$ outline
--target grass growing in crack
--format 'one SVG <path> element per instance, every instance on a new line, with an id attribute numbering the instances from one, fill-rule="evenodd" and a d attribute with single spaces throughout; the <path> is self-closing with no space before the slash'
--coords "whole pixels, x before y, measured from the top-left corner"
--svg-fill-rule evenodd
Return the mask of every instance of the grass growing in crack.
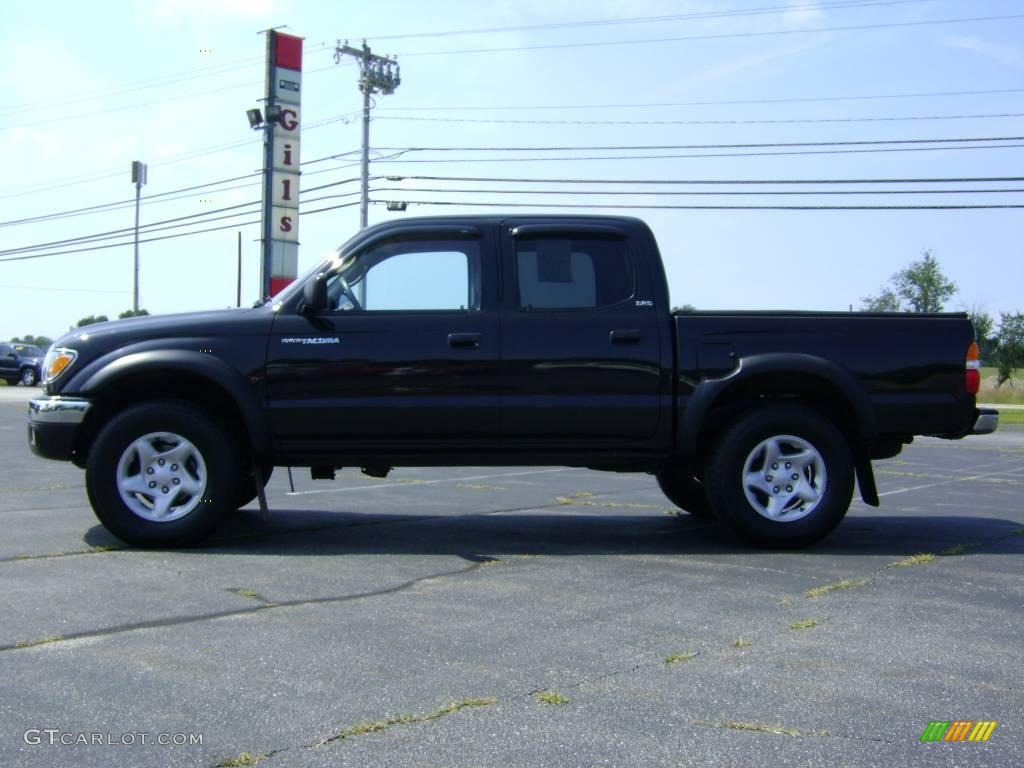
<path id="1" fill-rule="evenodd" d="M 819 625 L 819 622 L 813 618 L 806 619 L 795 622 L 790 625 L 790 629 L 795 630 L 802 630 L 812 628 Z"/>
<path id="2" fill-rule="evenodd" d="M 953 546 L 939 552 L 939 556 L 956 556 L 961 555 L 979 548 L 983 546 L 983 544 L 977 541 L 976 543 L 960 544 Z"/>
<path id="3" fill-rule="evenodd" d="M 685 663 L 699 655 L 695 652 L 687 652 L 685 653 L 681 653 L 673 654 L 665 658 L 664 663 L 667 665 L 672 665 Z"/>
<path id="4" fill-rule="evenodd" d="M 563 705 L 569 703 L 570 699 L 562 694 L 552 690 L 536 691 L 533 696 L 536 700 L 544 704 L 556 706 Z"/>
<path id="5" fill-rule="evenodd" d="M 746 640 L 741 637 L 731 642 L 733 643 L 729 644 L 734 648 L 742 648 L 751 646 L 753 644 L 752 641 Z"/>
<path id="6" fill-rule="evenodd" d="M 254 590 L 250 589 L 238 589 L 234 591 L 238 595 L 242 597 L 253 599 L 258 597 L 258 593 Z"/>
<path id="7" fill-rule="evenodd" d="M 48 644 L 60 641 L 62 637 L 58 635 L 50 635 L 31 640 L 17 641 L 15 644 L 15 648 L 29 648 Z"/>
<path id="8" fill-rule="evenodd" d="M 404 714 L 377 721 L 363 721 L 349 728 L 343 730 L 314 744 L 314 747 L 321 747 L 332 742 L 356 737 L 362 735 L 384 731 L 394 726 L 426 722 L 441 718 L 467 708 L 490 706 L 497 703 L 497 698 L 476 698 L 466 699 L 446 705 L 431 712 L 421 715 Z"/>
<path id="9" fill-rule="evenodd" d="M 249 766 L 254 765 L 268 758 L 270 754 L 260 753 L 255 754 L 247 752 L 242 752 L 237 756 L 217 764 L 217 768 L 241 768 L 245 766 Z"/>
<path id="10" fill-rule="evenodd" d="M 790 728 L 778 725 L 772 725 L 735 721 L 726 721 L 719 723 L 699 723 L 701 724 L 726 729 L 776 734 L 777 735 L 784 735 L 796 738 L 811 736 L 827 736 L 831 734 L 827 731 L 813 732 L 807 732 L 794 728 Z"/>
<path id="11" fill-rule="evenodd" d="M 823 596 L 834 591 L 850 589 L 863 586 L 867 583 L 867 579 L 851 580 L 847 579 L 834 583 L 813 588 L 808 590 L 803 593 L 805 598 L 811 599 Z"/>
<path id="12" fill-rule="evenodd" d="M 901 560 L 890 563 L 889 567 L 911 567 L 925 564 L 935 560 L 935 555 L 930 553 L 919 553 L 917 554 Z"/>

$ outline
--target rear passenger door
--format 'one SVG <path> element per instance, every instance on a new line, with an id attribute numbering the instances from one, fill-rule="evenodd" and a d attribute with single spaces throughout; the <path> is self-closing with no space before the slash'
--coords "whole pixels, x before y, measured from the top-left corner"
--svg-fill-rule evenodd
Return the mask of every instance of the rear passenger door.
<path id="1" fill-rule="evenodd" d="M 604 224 L 564 225 L 525 220 L 508 222 L 502 228 L 502 436 L 509 447 L 532 442 L 552 449 L 641 448 L 658 430 L 662 406 L 659 324 L 645 276 L 638 269 L 637 254 L 631 253 L 628 231 Z"/>

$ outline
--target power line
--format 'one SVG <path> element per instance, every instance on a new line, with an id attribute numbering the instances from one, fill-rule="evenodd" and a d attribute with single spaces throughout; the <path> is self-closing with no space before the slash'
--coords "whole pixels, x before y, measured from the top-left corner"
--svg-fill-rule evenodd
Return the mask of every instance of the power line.
<path id="1" fill-rule="evenodd" d="M 378 107 L 381 112 L 450 111 L 510 111 L 543 110 L 608 109 L 741 105 L 832 102 L 941 97 L 985 95 L 1002 95 L 1018 93 L 1024 93 L 1024 88 L 1009 88 L 1007 89 L 992 89 L 953 91 L 937 91 L 847 96 L 824 96 L 729 100 L 596 104 L 567 104 L 559 105 L 541 104 L 531 105 L 455 106 L 393 107 Z"/>
<path id="2" fill-rule="evenodd" d="M 106 250 L 121 247 L 127 247 L 133 245 L 133 241 L 127 242 L 93 246 L 83 248 L 37 254 L 23 255 L 0 258 L 0 263 L 11 261 L 22 261 L 61 255 Z M 153 242 L 191 236 L 200 234 L 228 229 L 235 229 L 260 223 L 258 219 L 225 225 L 183 233 L 179 233 L 140 240 L 140 243 Z M 360 204 L 357 202 L 351 202 L 305 212 L 303 215 L 307 216 L 348 207 Z"/>
<path id="3" fill-rule="evenodd" d="M 524 119 L 492 119 L 470 118 L 424 117 L 385 115 L 376 117 L 375 120 L 393 120 L 427 122 L 462 123 L 479 124 L 578 125 L 753 125 L 776 124 L 810 124 L 913 121 L 1010 118 L 1023 117 L 1024 113 L 990 113 L 988 114 L 963 114 L 941 115 L 823 118 L 799 119 L 753 119 L 741 120 L 733 119 L 711 120 L 550 120 Z"/>
<path id="4" fill-rule="evenodd" d="M 885 206 L 869 205 L 857 206 L 851 205 L 833 206 L 811 205 L 804 206 L 792 205 L 758 206 L 728 205 L 705 205 L 699 206 L 681 205 L 582 204 L 486 202 L 468 201 L 406 200 L 408 205 L 421 205 L 483 207 L 518 207 L 543 208 L 600 209 L 671 210 L 741 210 L 745 211 L 758 210 L 774 211 L 793 210 L 850 210 L 871 211 L 894 210 L 957 210 L 980 209 L 1024 209 L 1024 204 L 946 205 L 889 205 Z M 387 204 L 385 200 L 371 200 L 377 204 Z"/>
<path id="5" fill-rule="evenodd" d="M 421 38 L 431 38 L 513 32 L 541 31 L 588 27 L 671 22 L 784 13 L 805 10 L 836 10 L 877 6 L 892 6 L 934 1 L 930 0 L 846 0 L 841 2 L 792 4 L 792 5 L 668 15 L 602 19 L 513 26 L 466 29 L 445 31 L 361 36 L 378 40 L 395 40 Z"/>
<path id="6" fill-rule="evenodd" d="M 31 223 L 76 216 L 90 213 L 116 210 L 134 205 L 134 198 L 118 201 L 28 217 L 12 220 L 0 221 L 0 227 Z M 261 172 L 255 171 L 250 173 L 218 180 L 148 195 L 141 198 L 144 203 L 161 202 L 165 199 L 181 199 L 178 194 L 205 189 L 223 184 L 259 176 Z M 352 163 L 305 173 L 304 175 L 311 175 L 339 170 L 359 164 Z M 260 185 L 259 181 L 252 183 L 212 190 L 210 192 L 220 192 Z M 304 166 L 334 159 L 339 155 L 331 155 L 299 163 Z M 314 187 L 305 191 L 313 191 L 324 187 Z M 348 179 L 345 183 L 359 179 Z"/>
<path id="7" fill-rule="evenodd" d="M 810 150 L 771 152 L 720 153 L 686 154 L 576 156 L 554 157 L 524 157 L 405 159 L 383 160 L 375 160 L 376 163 L 426 164 L 536 162 L 607 161 L 650 159 L 687 159 L 737 157 L 756 157 L 809 156 L 876 153 L 977 150 L 1017 148 L 1024 147 L 1024 144 L 1002 144 L 1000 145 L 978 145 L 947 147 L 901 147 L 893 148 Z"/>
<path id="8" fill-rule="evenodd" d="M 632 45 L 701 40 L 734 39 L 842 31 L 858 31 L 890 28 L 911 27 L 991 21 L 1006 21 L 1024 18 L 1024 14 L 1010 14 L 1006 15 L 983 16 L 904 22 L 898 22 L 768 31 L 760 32 L 730 33 L 605 41 L 598 41 L 468 49 L 426 51 L 405 53 L 402 57 L 474 54 L 581 48 Z"/>
<path id="9" fill-rule="evenodd" d="M 259 204 L 259 200 L 249 202 L 149 223 L 141 226 L 140 230 L 147 234 L 228 219 L 251 214 L 251 210 L 242 210 Z M 0 256 L 4 256 L 78 244 L 128 237 L 134 232 L 134 227 L 125 228 L 25 246 L 0 250 Z M 353 196 L 360 193 L 356 192 L 311 198 L 305 201 L 306 205 L 328 199 Z M 338 186 L 353 180 L 346 180 L 320 186 L 316 189 Z M 235 210 L 235 213 L 219 216 L 211 215 Z"/>
<path id="10" fill-rule="evenodd" d="M 1024 193 L 1024 188 L 970 189 L 911 189 L 893 190 L 889 189 L 873 190 L 786 190 L 752 191 L 690 190 L 589 190 L 501 189 L 457 188 L 384 187 L 374 187 L 370 192 L 445 193 L 495 194 L 510 195 L 522 194 L 614 196 L 807 196 L 830 195 L 887 195 L 970 194 Z"/>
<path id="11" fill-rule="evenodd" d="M 0 200 L 54 190 L 119 176 L 124 173 L 123 168 L 116 169 L 99 170 L 82 175 L 61 178 L 30 185 L 19 186 L 18 191 L 0 196 Z M 250 139 L 202 148 L 149 163 L 155 166 L 172 164 L 252 144 L 260 143 L 261 139 Z M 359 112 L 348 112 L 303 125 L 303 130 L 307 132 L 333 123 L 346 121 Z"/>
<path id="12" fill-rule="evenodd" d="M 563 184 L 667 185 L 782 185 L 891 184 L 962 183 L 995 183 L 1024 182 L 1024 176 L 988 177 L 869 178 L 855 179 L 844 178 L 830 179 L 635 179 L 521 178 L 465 176 L 410 175 L 390 176 L 383 177 L 390 182 L 398 182 L 408 180 L 476 182 L 556 183 Z"/>
<path id="13" fill-rule="evenodd" d="M 628 145 L 582 145 L 544 146 L 446 146 L 378 147 L 383 151 L 399 150 L 403 152 L 443 152 L 508 151 L 514 152 L 537 151 L 630 151 L 684 149 L 721 149 L 832 146 L 934 144 L 932 143 L 966 143 L 1024 141 L 1024 136 L 1010 136 L 1008 137 L 972 137 L 839 141 L 778 142 L 768 143 L 692 144 Z"/>

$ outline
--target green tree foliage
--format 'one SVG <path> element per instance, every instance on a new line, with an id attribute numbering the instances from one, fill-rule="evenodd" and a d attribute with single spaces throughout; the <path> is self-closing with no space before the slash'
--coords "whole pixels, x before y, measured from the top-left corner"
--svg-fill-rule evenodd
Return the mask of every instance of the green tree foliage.
<path id="1" fill-rule="evenodd" d="M 76 327 L 80 328 L 89 325 L 97 323 L 106 322 L 110 319 L 104 315 L 95 316 L 97 315 L 90 315 L 78 321 Z"/>
<path id="2" fill-rule="evenodd" d="M 911 263 L 908 267 L 896 273 L 890 278 L 889 287 L 883 287 L 877 296 L 870 296 L 862 298 L 864 310 L 872 311 L 906 311 L 918 313 L 941 312 L 944 308 L 946 302 L 957 293 L 957 285 L 945 276 L 938 262 L 930 250 L 925 250 L 922 259 Z"/>
<path id="3" fill-rule="evenodd" d="M 19 343 L 37 346 L 45 350 L 53 343 L 51 338 L 44 336 L 40 336 L 26 335 L 20 338 L 16 337 L 11 339 L 11 343 Z"/>
<path id="4" fill-rule="evenodd" d="M 1024 313 L 1004 313 L 1000 315 L 998 335 L 998 345 L 995 350 L 994 359 L 998 370 L 997 382 L 999 386 L 1011 380 L 1016 369 L 1024 366 Z"/>
<path id="5" fill-rule="evenodd" d="M 998 343 L 998 338 L 995 332 L 995 323 L 993 317 L 983 310 L 974 309 L 968 313 L 975 327 L 981 358 L 985 362 L 993 359 Z"/>
<path id="6" fill-rule="evenodd" d="M 903 311 L 899 299 L 891 289 L 883 288 L 877 296 L 870 296 L 862 298 L 863 310 L 873 312 L 894 312 Z"/>
<path id="7" fill-rule="evenodd" d="M 150 313 L 145 309 L 141 309 L 137 311 L 130 309 L 122 312 L 118 315 L 118 319 L 124 319 L 132 317 L 141 316 L 148 316 Z"/>

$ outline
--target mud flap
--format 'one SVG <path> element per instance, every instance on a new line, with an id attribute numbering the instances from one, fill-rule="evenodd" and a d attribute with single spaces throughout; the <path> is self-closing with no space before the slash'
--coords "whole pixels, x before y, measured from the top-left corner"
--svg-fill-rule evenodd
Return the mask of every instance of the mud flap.
<path id="1" fill-rule="evenodd" d="M 863 455 L 856 459 L 855 467 L 857 483 L 863 503 L 873 507 L 880 507 L 880 501 L 870 459 Z"/>

